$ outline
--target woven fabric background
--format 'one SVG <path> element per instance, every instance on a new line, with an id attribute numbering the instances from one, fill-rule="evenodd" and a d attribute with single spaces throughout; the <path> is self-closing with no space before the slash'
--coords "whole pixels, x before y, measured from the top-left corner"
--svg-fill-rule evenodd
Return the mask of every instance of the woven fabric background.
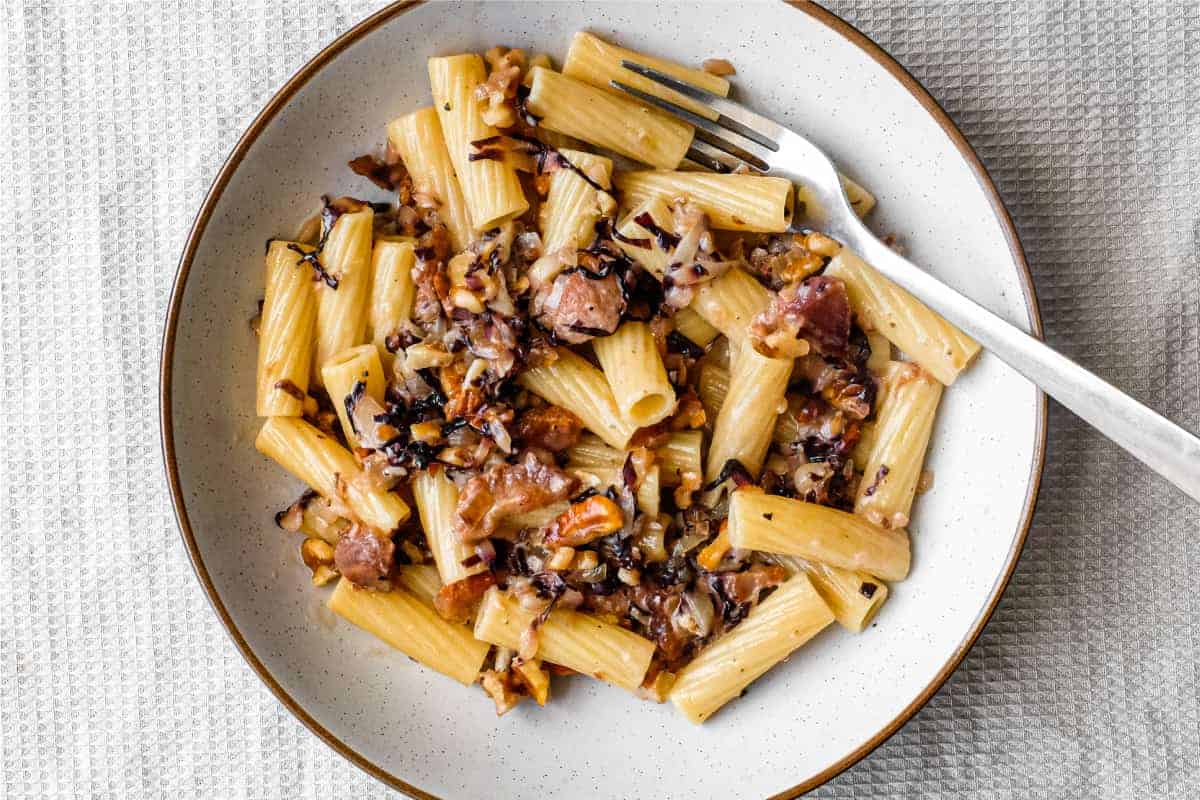
<path id="1" fill-rule="evenodd" d="M 392 794 L 329 750 L 283 710 L 236 654 L 191 575 L 164 489 L 155 418 L 158 348 L 166 300 L 185 233 L 212 177 L 249 120 L 288 76 L 332 38 L 381 4 L 376 0 L 216 0 L 137 2 L 0 0 L 0 196 L 5 200 L 0 247 L 0 362 L 3 366 L 0 477 L 0 799 L 386 797 Z M 905 3 L 840 0 L 831 6 L 894 54 L 948 110 L 980 153 L 1016 220 L 1035 275 L 1050 342 L 1191 428 L 1200 427 L 1200 12 L 1197 3 Z M 994 619 L 958 672 L 914 720 L 870 757 L 815 793 L 818 797 L 1133 798 L 1200 796 L 1198 509 L 1060 409 L 1052 407 L 1049 456 L 1038 514 L 1023 559 Z"/>

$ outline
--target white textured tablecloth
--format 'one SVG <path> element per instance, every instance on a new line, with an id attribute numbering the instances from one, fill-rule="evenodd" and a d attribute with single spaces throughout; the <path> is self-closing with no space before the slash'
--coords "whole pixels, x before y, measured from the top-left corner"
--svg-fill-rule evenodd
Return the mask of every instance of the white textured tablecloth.
<path id="1" fill-rule="evenodd" d="M 211 0 L 189 3 L 0 0 L 0 361 L 4 367 L 0 443 L 0 800 L 79 798 L 381 798 L 391 793 L 333 753 L 284 711 L 236 654 L 192 576 L 165 494 L 155 418 L 159 339 L 167 295 L 191 216 L 224 157 L 260 106 L 311 54 L 381 3 Z M 1021 233 L 1037 283 L 1049 342 L 1193 429 L 1200 426 L 1200 13 L 1198 4 L 973 2 L 914 5 L 862 1 L 831 4 L 906 65 L 956 119 L 991 171 Z M 1200 796 L 1200 705 L 1197 651 L 1200 610 L 1200 514 L 1179 495 L 1058 408 L 1052 408 L 1048 464 L 1035 525 L 1013 582 L 991 623 L 956 675 L 910 724 L 867 759 L 815 793 L 820 797 L 1132 798 Z"/>

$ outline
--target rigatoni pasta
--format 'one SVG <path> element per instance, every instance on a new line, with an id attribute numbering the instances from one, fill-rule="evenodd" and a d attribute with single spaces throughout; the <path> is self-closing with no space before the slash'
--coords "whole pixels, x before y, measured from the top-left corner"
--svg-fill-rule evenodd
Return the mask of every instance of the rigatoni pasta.
<path id="1" fill-rule="evenodd" d="M 323 214 L 305 223 L 295 242 L 274 241 L 268 251 L 256 390 L 257 448 L 307 486 L 276 518 L 279 528 L 301 534 L 300 556 L 334 612 L 431 668 L 483 689 L 503 715 L 527 698 L 546 705 L 555 675 L 576 671 L 660 703 L 669 699 L 689 720 L 701 722 L 836 619 L 844 634 L 864 631 L 911 564 L 908 522 L 942 393 L 978 348 L 819 230 L 795 233 L 808 194 L 777 176 L 676 171 L 692 140 L 693 128 L 609 89 L 615 79 L 677 102 L 685 100 L 622 67 L 627 58 L 725 94 L 729 81 L 580 33 L 560 74 L 543 58 L 500 47 L 429 60 L 433 107 L 413 109 L 387 124 L 387 155 L 354 158 L 353 172 L 394 193 L 393 203 L 325 197 Z M 657 168 L 613 173 L 614 162 L 589 144 Z M 875 199 L 846 178 L 847 195 L 861 214 Z"/>
<path id="2" fill-rule="evenodd" d="M 557 610 L 551 612 L 542 624 L 536 628 L 536 655 L 542 659 L 630 690 L 639 686 L 650 664 L 654 651 L 654 644 L 631 632 L 595 617 L 567 610 Z M 521 638 L 531 625 L 535 615 L 496 589 L 490 589 L 484 599 L 476 619 L 475 634 L 478 639 L 515 650 L 521 649 Z"/>
<path id="3" fill-rule="evenodd" d="M 572 150 L 559 150 L 560 155 L 572 165 L 572 169 L 560 169 L 551 174 L 546 198 L 540 210 L 543 247 L 546 253 L 558 252 L 565 247 L 573 252 L 588 247 L 594 238 L 596 224 L 602 217 L 611 215 L 616 203 L 609 193 L 611 186 L 612 163 L 610 159 L 584 152 Z"/>
<path id="4" fill-rule="evenodd" d="M 870 449 L 866 456 L 863 477 L 856 497 L 854 510 L 877 524 L 898 527 L 907 527 L 912 502 L 920 479 L 937 409 L 943 390 L 942 385 L 916 364 L 892 361 L 884 371 L 884 380 L 888 387 L 887 397 L 879 407 Z"/>
<path id="5" fill-rule="evenodd" d="M 718 229 L 766 233 L 786 231 L 792 221 L 793 201 L 793 185 L 785 178 L 748 174 L 717 174 L 695 171 L 656 171 L 617 172 L 615 182 L 626 203 L 635 206 L 652 197 L 659 197 L 669 201 L 678 197 L 686 197 L 699 206 L 707 216 L 711 227 Z"/>
<path id="6" fill-rule="evenodd" d="M 350 348 L 334 355 L 322 367 L 323 381 L 341 424 L 343 434 L 352 450 L 360 445 L 360 432 L 351 412 L 362 397 L 369 397 L 382 410 L 387 381 L 377 347 L 372 343 Z"/>
<path id="7" fill-rule="evenodd" d="M 863 322 L 883 335 L 945 385 L 950 385 L 981 348 L 978 344 L 844 247 L 826 269 L 826 274 L 844 282 L 855 312 Z"/>
<path id="8" fill-rule="evenodd" d="M 312 368 L 315 385 L 323 386 L 322 367 L 330 357 L 364 341 L 367 316 L 367 300 L 371 284 L 371 258 L 374 215 L 372 209 L 368 206 L 359 210 L 341 214 L 330 230 L 319 255 L 328 279 L 314 283 L 317 300 L 316 338 Z"/>
<path id="9" fill-rule="evenodd" d="M 258 416 L 301 416 L 308 389 L 313 354 L 316 319 L 316 300 L 311 272 L 299 259 L 292 247 L 308 253 L 312 248 L 280 240 L 269 243 L 266 261 L 265 296 L 260 326 L 257 372 L 257 394 L 256 409 Z"/>
<path id="10" fill-rule="evenodd" d="M 749 684 L 784 659 L 831 623 L 835 617 L 804 574 L 790 579 L 751 612 L 747 619 L 733 631 L 688 664 L 678 677 L 669 696 L 673 704 L 693 723 L 703 722 L 723 705 L 741 694 Z"/>
<path id="11" fill-rule="evenodd" d="M 445 225 L 455 251 L 463 251 L 475 238 L 474 228 L 469 210 L 444 138 L 437 110 L 432 107 L 426 107 L 394 119 L 387 127 L 388 143 L 398 153 L 413 179 L 413 191 L 437 204 L 440 218 Z"/>
<path id="12" fill-rule="evenodd" d="M 691 68 L 611 44 L 588 32 L 576 32 L 563 65 L 563 74 L 606 90 L 611 87 L 611 81 L 617 81 L 687 109 L 695 113 L 715 119 L 710 109 L 688 97 L 623 67 L 621 61 L 626 60 L 650 67 L 718 95 L 727 96 L 731 87 L 727 79 L 696 68 Z"/>
<path id="13" fill-rule="evenodd" d="M 580 356 L 564 348 L 558 348 L 553 361 L 543 366 L 530 369 L 520 376 L 521 384 L 550 403 L 566 409 L 581 419 L 586 427 L 595 433 L 609 445 L 622 450 L 638 426 L 623 414 L 617 404 L 610 387 L 603 373 Z"/>
<path id="14" fill-rule="evenodd" d="M 676 404 L 675 390 L 669 380 L 652 333 L 646 323 L 632 321 L 624 323 L 613 335 L 594 339 L 593 348 L 621 415 L 636 429 L 655 424 L 671 414 Z"/>
<path id="15" fill-rule="evenodd" d="M 386 352 L 389 337 L 398 335 L 410 319 L 415 298 L 415 286 L 413 282 L 412 272 L 415 265 L 415 241 L 382 239 L 375 243 L 372 254 L 372 277 L 367 319 L 367 340 L 376 345 L 382 352 Z"/>
<path id="16" fill-rule="evenodd" d="M 865 572 L 890 581 L 902 580 L 907 577 L 910 561 L 909 539 L 906 530 L 879 527 L 854 514 L 794 499 L 741 490 L 733 493 L 729 508 L 729 542 L 735 547 L 783 555 L 791 555 L 849 570 Z"/>
<path id="17" fill-rule="evenodd" d="M 865 573 L 847 570 L 793 556 L 776 555 L 772 558 L 793 575 L 806 574 L 813 586 L 828 606 L 839 624 L 846 629 L 856 633 L 863 631 L 878 612 L 889 594 L 888 587 L 881 580 Z"/>
<path id="18" fill-rule="evenodd" d="M 541 67 L 534 67 L 527 108 L 540 118 L 539 125 L 646 164 L 672 170 L 683 160 L 693 138 L 691 127 L 659 111 L 651 109 L 625 96 L 601 89 Z"/>
<path id="19" fill-rule="evenodd" d="M 475 88 L 485 82 L 484 62 L 477 53 L 430 58 L 428 65 L 432 95 L 448 153 L 460 185 L 475 231 L 486 231 L 509 219 L 524 213 L 528 205 L 514 168 L 505 162 L 486 158 L 473 158 L 477 144 L 498 135 L 498 130 L 484 122 L 479 104 L 474 96 Z"/>
<path id="20" fill-rule="evenodd" d="M 380 534 L 391 534 L 409 517 L 409 508 L 399 496 L 372 486 L 364 477 L 352 454 L 329 435 L 323 433 L 302 419 L 287 417 L 272 417 L 265 422 L 255 442 L 256 448 L 327 499 L 345 504 L 356 517 Z"/>
<path id="21" fill-rule="evenodd" d="M 412 484 L 413 494 L 427 542 L 443 584 L 448 585 L 487 570 L 475 554 L 474 549 L 464 544 L 456 534 L 454 517 L 459 497 L 459 490 L 455 483 L 448 478 L 443 470 L 436 472 L 425 471 L 418 474 Z"/>
<path id="22" fill-rule="evenodd" d="M 769 446 L 777 417 L 786 405 L 785 393 L 793 366 L 790 360 L 768 358 L 746 345 L 734 354 L 728 393 L 720 407 L 713 433 L 706 469 L 706 480 L 715 481 L 732 460 L 753 475 L 760 471 Z"/>
<path id="23" fill-rule="evenodd" d="M 422 664 L 465 685 L 474 684 L 489 650 L 488 645 L 476 639 L 469 628 L 443 620 L 429 603 L 400 588 L 387 592 L 377 592 L 358 587 L 342 578 L 329 598 L 328 606 L 334 613 L 375 636 Z"/>

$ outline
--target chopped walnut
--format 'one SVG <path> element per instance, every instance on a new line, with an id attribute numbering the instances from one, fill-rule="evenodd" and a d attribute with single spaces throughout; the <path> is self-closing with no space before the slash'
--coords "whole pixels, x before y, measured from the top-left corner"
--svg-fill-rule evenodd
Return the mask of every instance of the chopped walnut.
<path id="1" fill-rule="evenodd" d="M 515 691 L 511 684 L 511 676 L 509 672 L 499 672 L 492 670 L 487 670 L 480 674 L 480 683 L 485 692 L 493 699 L 496 709 L 497 716 L 501 716 L 516 707 L 524 697 Z"/>
<path id="2" fill-rule="evenodd" d="M 489 125 L 498 128 L 509 128 L 515 125 L 519 117 L 519 111 L 516 104 L 517 89 L 521 84 L 521 79 L 526 63 L 525 51 L 518 49 L 507 49 L 497 46 L 487 51 L 485 57 L 490 67 L 490 74 L 486 81 L 475 88 L 475 96 L 477 100 L 486 102 L 486 106 L 482 111 L 483 121 Z"/>
<path id="3" fill-rule="evenodd" d="M 543 541 L 547 547 L 579 547 L 620 530 L 623 524 L 623 515 L 621 509 L 609 498 L 602 495 L 594 495 L 573 504 L 550 524 Z"/>

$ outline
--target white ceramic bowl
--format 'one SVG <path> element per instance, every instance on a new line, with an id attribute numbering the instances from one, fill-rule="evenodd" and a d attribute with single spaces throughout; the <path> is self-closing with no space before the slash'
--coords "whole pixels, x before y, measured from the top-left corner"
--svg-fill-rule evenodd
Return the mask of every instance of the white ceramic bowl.
<path id="1" fill-rule="evenodd" d="M 913 524 L 913 575 L 895 588 L 875 623 L 861 636 L 831 627 L 702 727 L 689 724 L 670 707 L 639 702 L 618 689 L 586 680 L 563 681 L 548 708 L 525 707 L 498 720 L 488 699 L 412 662 L 326 614 L 296 554 L 296 540 L 273 527 L 272 514 L 297 494 L 297 484 L 253 450 L 255 340 L 246 324 L 261 293 L 261 251 L 267 237 L 290 233 L 324 193 L 369 194 L 369 185 L 345 169 L 347 159 L 380 146 L 388 120 L 429 102 L 425 58 L 503 43 L 562 56 L 572 32 L 583 27 L 628 46 L 687 62 L 719 56 L 733 61 L 739 98 L 807 134 L 879 198 L 872 225 L 902 237 L 915 261 L 1017 324 L 1037 331 L 1038 319 L 1030 278 L 1009 219 L 982 167 L 955 127 L 918 84 L 869 40 L 832 15 L 813 6 L 718 4 L 680 6 L 615 3 L 550 4 L 496 3 L 390 7 L 345 34 L 294 77 L 255 120 L 218 176 L 188 240 L 167 316 L 162 363 L 162 422 L 167 472 L 183 536 L 199 578 L 238 648 L 281 701 L 336 750 L 391 785 L 420 797 L 664 798 L 792 796 L 818 784 L 860 758 L 906 721 L 948 677 L 984 625 L 1011 573 L 1028 529 L 1042 464 L 1045 408 L 1041 394 L 986 353 L 944 397 L 930 456 L 936 487 L 918 500 Z"/>

